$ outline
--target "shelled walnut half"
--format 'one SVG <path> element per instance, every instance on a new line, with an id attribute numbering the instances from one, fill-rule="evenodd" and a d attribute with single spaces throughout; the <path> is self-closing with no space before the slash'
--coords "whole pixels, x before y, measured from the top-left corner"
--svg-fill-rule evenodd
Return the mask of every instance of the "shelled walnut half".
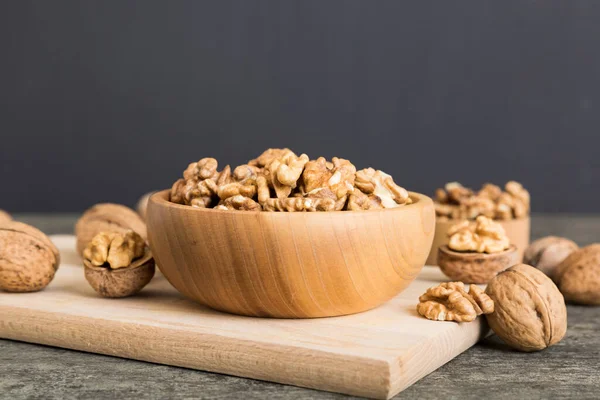
<path id="1" fill-rule="evenodd" d="M 75 232 L 77 239 L 77 251 L 81 256 L 88 243 L 100 232 L 119 232 L 124 233 L 130 230 L 134 231 L 138 234 L 145 240 L 147 239 L 146 225 L 138 213 L 131 209 L 123 205 L 110 203 L 103 203 L 95 205 L 84 212 L 77 222 L 75 228 Z"/>
<path id="2" fill-rule="evenodd" d="M 494 302 L 486 295 L 482 289 L 475 285 L 470 285 L 469 292 L 466 292 L 464 283 L 460 282 L 447 282 L 442 283 L 435 287 L 429 288 L 419 299 L 419 303 L 417 306 L 417 312 L 428 319 L 442 321 L 471 322 L 478 316 L 484 314 L 488 314 L 494 311 Z"/>
<path id="3" fill-rule="evenodd" d="M 150 282 L 155 272 L 155 264 L 150 251 L 141 236 L 131 230 L 124 233 L 110 232 L 99 232 L 86 247 L 83 254 L 86 279 L 95 291 L 105 297 L 124 297 L 132 295 L 138 292 Z"/>

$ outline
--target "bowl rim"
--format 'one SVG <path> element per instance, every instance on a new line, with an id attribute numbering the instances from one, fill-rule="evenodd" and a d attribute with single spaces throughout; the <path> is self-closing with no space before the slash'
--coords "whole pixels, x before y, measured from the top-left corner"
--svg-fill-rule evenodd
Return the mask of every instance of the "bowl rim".
<path id="1" fill-rule="evenodd" d="M 312 215 L 350 214 L 354 215 L 367 213 L 372 214 L 379 212 L 398 212 L 401 210 L 412 209 L 425 203 L 430 202 L 433 207 L 433 200 L 429 197 L 423 194 L 416 192 L 409 192 L 410 199 L 413 199 L 413 203 L 399 207 L 384 209 L 348 211 L 349 210 L 329 211 L 303 212 L 274 212 L 239 210 L 224 210 L 212 208 L 201 208 L 169 202 L 168 197 L 170 189 L 158 190 L 149 197 L 149 204 L 155 204 L 161 207 L 172 208 L 191 211 L 191 212 L 210 213 L 218 213 L 231 215 L 232 213 L 255 214 L 282 215 L 286 216 L 297 215 L 303 216 Z"/>

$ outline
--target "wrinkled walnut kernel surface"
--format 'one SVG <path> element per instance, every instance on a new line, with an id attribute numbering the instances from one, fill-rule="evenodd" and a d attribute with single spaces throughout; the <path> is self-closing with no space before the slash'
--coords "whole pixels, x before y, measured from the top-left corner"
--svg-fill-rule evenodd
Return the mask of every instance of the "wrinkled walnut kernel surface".
<path id="1" fill-rule="evenodd" d="M 451 250 L 463 252 L 492 253 L 499 253 L 504 251 L 510 247 L 510 242 L 503 227 L 498 223 L 484 216 L 478 216 L 475 222 L 471 222 L 467 220 L 461 222 L 453 226 L 448 230 L 449 242 L 448 246 Z"/>
<path id="2" fill-rule="evenodd" d="M 428 289 L 425 294 L 419 297 L 419 303 L 417 306 L 417 312 L 421 315 L 428 319 L 439 321 L 471 322 L 478 316 L 484 314 L 488 314 L 494 311 L 494 302 L 486 295 L 482 289 L 475 285 L 470 285 L 469 292 L 466 292 L 464 283 L 460 282 L 446 282 Z"/>

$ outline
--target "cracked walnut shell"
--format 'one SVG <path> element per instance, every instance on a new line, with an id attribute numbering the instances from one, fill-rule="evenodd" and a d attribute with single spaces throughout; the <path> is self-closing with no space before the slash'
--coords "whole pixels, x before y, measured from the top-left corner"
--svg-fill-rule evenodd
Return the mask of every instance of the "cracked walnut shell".
<path id="1" fill-rule="evenodd" d="M 127 207 L 122 205 L 109 203 L 102 203 L 93 206 L 84 213 L 77 222 L 75 228 L 75 232 L 77 239 L 77 252 L 82 255 L 85 248 L 90 241 L 100 232 L 106 231 L 111 232 L 119 232 L 123 233 L 129 230 L 132 230 L 137 233 L 145 240 L 147 240 L 146 226 L 139 214 Z"/>
<path id="2" fill-rule="evenodd" d="M 439 247 L 437 260 L 440 270 L 451 279 L 468 283 L 483 284 L 488 282 L 492 279 L 500 272 L 519 262 L 519 256 L 516 246 L 511 246 L 507 250 L 497 253 L 493 253 L 459 252 L 451 250 L 447 245 Z"/>
<path id="3" fill-rule="evenodd" d="M 567 313 L 564 298 L 554 283 L 540 270 L 525 264 L 518 264 L 501 273 L 489 282 L 486 292 L 494 302 L 495 306 L 494 312 L 486 316 L 491 329 L 506 343 L 517 350 L 529 352 L 544 349 L 557 343 L 564 337 L 567 327 Z"/>
<path id="4" fill-rule="evenodd" d="M 44 233 L 33 227 L 16 221 L 7 221 L 0 226 L 0 289 L 11 292 L 29 292 L 38 291 L 46 287 L 53 279 L 60 262 L 60 256 L 57 248 Z"/>
<path id="5" fill-rule="evenodd" d="M 465 290 L 465 285 L 461 282 L 447 282 L 428 289 L 419 299 L 420 303 L 417 306 L 417 312 L 428 319 L 440 321 L 472 322 L 478 316 L 484 314 L 488 314 L 494 311 L 494 302 L 484 293 L 482 289 L 475 285 L 471 285 L 468 294 Z"/>
<path id="6" fill-rule="evenodd" d="M 125 233 L 107 232 L 101 232 L 94 237 L 84 251 L 85 278 L 95 291 L 104 297 L 109 297 L 113 298 L 130 296 L 138 292 L 150 282 L 155 272 L 155 264 L 150 251 L 141 236 L 131 230 Z"/>
<path id="7" fill-rule="evenodd" d="M 564 296 L 567 301 L 580 304 L 591 305 L 600 305 L 600 244 L 593 244 L 582 248 L 573 252 L 562 262 L 556 268 L 553 275 L 553 279 Z"/>

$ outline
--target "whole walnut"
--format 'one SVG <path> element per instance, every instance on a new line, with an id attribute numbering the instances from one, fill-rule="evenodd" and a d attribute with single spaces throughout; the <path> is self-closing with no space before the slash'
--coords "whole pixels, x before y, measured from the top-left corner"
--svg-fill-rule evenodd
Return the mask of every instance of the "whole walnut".
<path id="1" fill-rule="evenodd" d="M 567 313 L 564 298 L 552 280 L 539 270 L 526 264 L 518 264 L 500 273 L 487 284 L 486 292 L 494 302 L 495 307 L 494 312 L 486 315 L 487 319 L 492 330 L 507 344 L 518 350 L 527 352 L 542 350 L 559 342 L 565 336 L 567 325 Z"/>
<path id="2" fill-rule="evenodd" d="M 553 272 L 558 265 L 574 251 L 580 248 L 575 242 L 566 238 L 552 236 L 548 236 L 535 241 L 528 247 L 524 253 L 523 263 L 536 267 L 552 278 Z"/>
<path id="3" fill-rule="evenodd" d="M 0 224 L 7 222 L 12 220 L 12 217 L 8 213 L 3 210 L 0 209 Z"/>
<path id="4" fill-rule="evenodd" d="M 11 292 L 29 292 L 38 291 L 46 287 L 53 279 L 60 262 L 59 251 L 46 235 L 34 227 L 15 221 L 7 221 L 0 226 L 0 289 Z"/>
<path id="5" fill-rule="evenodd" d="M 136 204 L 136 210 L 144 222 L 146 219 L 146 215 L 149 198 L 156 192 L 152 191 L 154 192 L 149 192 L 145 194 L 141 197 L 140 198 Z"/>
<path id="6" fill-rule="evenodd" d="M 600 305 L 600 244 L 593 244 L 572 252 L 562 263 L 560 263 L 556 268 L 553 275 L 554 280 L 567 301 L 575 303 L 590 305 Z"/>
<path id="7" fill-rule="evenodd" d="M 131 230 L 137 233 L 146 241 L 147 237 L 146 225 L 138 213 L 131 209 L 123 205 L 108 203 L 102 203 L 93 206 L 84 213 L 77 222 L 75 228 L 75 233 L 77 237 L 77 252 L 82 255 L 85 248 L 92 239 L 100 232 L 106 231 L 111 232 L 124 232 Z"/>

